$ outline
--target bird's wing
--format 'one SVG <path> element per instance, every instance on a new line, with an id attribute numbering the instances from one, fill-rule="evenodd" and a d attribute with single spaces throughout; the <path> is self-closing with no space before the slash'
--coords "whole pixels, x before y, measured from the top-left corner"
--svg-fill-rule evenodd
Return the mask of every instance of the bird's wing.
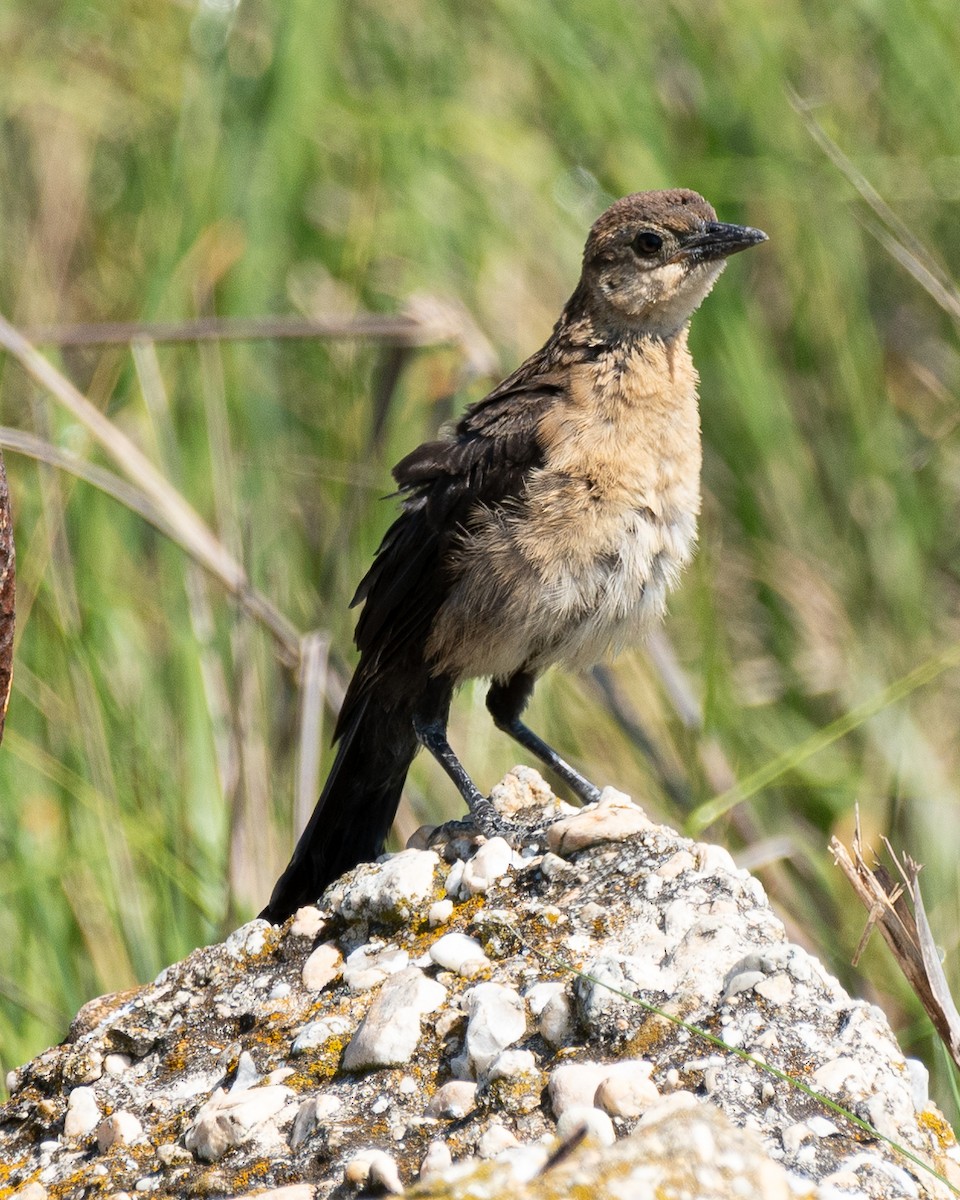
<path id="1" fill-rule="evenodd" d="M 395 466 L 394 476 L 405 497 L 401 514 L 389 528 L 368 571 L 358 587 L 353 603 L 364 603 L 355 634 L 362 657 L 347 694 L 338 724 L 338 733 L 348 725 L 352 709 L 372 686 L 414 687 L 425 682 L 427 670 L 423 651 L 435 616 L 452 582 L 447 568 L 447 554 L 459 532 L 464 529 L 475 506 L 499 507 L 521 496 L 529 473 L 543 462 L 537 427 L 544 411 L 555 402 L 563 387 L 561 377 L 535 369 L 533 360 L 470 409 L 446 436 L 420 446 Z"/>

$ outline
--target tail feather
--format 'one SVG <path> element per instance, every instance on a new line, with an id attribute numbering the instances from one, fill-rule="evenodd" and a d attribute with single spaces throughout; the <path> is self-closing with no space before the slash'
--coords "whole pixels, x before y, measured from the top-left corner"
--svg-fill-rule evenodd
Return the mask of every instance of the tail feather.
<path id="1" fill-rule="evenodd" d="M 277 882 L 269 902 L 260 916 L 278 925 L 301 906 L 314 903 L 329 883 L 360 862 L 371 860 L 381 853 L 396 812 L 407 773 L 418 747 L 410 712 L 381 706 L 373 695 L 368 694 L 352 715 L 348 727 L 342 731 L 337 756 L 316 807 L 295 848 L 291 861 Z"/>

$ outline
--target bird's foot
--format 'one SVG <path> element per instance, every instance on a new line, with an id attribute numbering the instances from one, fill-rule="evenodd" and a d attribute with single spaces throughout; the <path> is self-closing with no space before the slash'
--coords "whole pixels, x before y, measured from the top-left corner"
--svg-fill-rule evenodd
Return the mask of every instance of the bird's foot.
<path id="1" fill-rule="evenodd" d="M 445 823 L 432 831 L 422 844 L 434 849 L 444 848 L 448 855 L 461 856 L 461 850 L 468 855 L 477 838 L 503 838 L 515 851 L 537 852 L 545 846 L 547 829 L 558 820 L 580 811 L 556 798 L 537 771 L 527 766 L 517 766 L 486 797 L 473 788 L 465 798 L 470 811 L 467 817 Z"/>

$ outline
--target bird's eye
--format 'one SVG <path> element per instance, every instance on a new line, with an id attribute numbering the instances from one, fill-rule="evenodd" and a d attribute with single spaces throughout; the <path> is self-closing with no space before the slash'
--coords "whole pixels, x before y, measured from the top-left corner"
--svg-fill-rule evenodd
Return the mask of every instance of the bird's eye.
<path id="1" fill-rule="evenodd" d="M 663 245 L 663 237 L 651 230 L 643 230 L 636 236 L 631 244 L 633 250 L 640 256 L 649 257 L 657 254 Z"/>

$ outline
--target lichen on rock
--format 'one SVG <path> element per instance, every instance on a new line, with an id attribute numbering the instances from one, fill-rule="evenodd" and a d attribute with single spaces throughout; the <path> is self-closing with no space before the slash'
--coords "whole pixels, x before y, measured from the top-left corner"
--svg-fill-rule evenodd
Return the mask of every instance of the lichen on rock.
<path id="1" fill-rule="evenodd" d="M 694 1195 L 698 1197 L 939 1197 L 951 1194 L 932 1174 L 758 1063 L 801 1078 L 957 1183 L 960 1157 L 948 1124 L 926 1098 L 921 1072 L 910 1069 L 879 1010 L 850 998 L 814 958 L 787 940 L 759 885 L 719 848 L 700 846 L 653 822 L 616 792 L 578 814 L 553 799 L 536 774 L 524 768 L 494 791 L 513 818 L 561 820 L 522 852 L 462 836 L 356 868 L 279 930 L 258 920 L 166 969 L 150 986 L 85 1005 L 67 1040 L 9 1075 L 11 1098 L 0 1110 L 1 1197 L 274 1195 L 279 1200 L 307 1200 L 350 1187 L 390 1193 L 412 1187 L 418 1196 L 505 1195 L 516 1197 Z M 689 1026 L 702 1027 L 750 1060 L 698 1037 Z"/>

